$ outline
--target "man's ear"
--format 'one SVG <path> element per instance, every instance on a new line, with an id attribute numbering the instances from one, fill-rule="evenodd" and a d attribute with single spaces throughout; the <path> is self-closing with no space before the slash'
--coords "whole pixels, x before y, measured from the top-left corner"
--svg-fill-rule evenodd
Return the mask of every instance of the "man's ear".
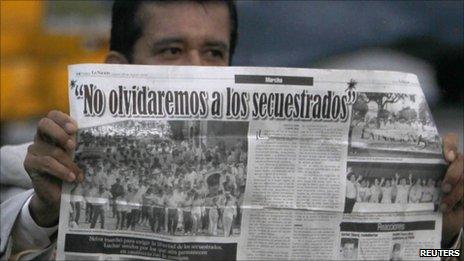
<path id="1" fill-rule="evenodd" d="M 110 51 L 107 55 L 105 59 L 105 63 L 112 64 L 129 64 L 129 62 L 127 58 L 122 54 L 116 51 Z"/>

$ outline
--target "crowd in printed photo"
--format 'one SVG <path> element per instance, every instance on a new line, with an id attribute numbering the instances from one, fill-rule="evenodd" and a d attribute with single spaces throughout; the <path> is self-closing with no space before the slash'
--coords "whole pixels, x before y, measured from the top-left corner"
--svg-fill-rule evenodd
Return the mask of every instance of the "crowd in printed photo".
<path id="1" fill-rule="evenodd" d="M 357 102 L 353 105 L 353 110 L 349 134 L 349 156 L 384 156 L 401 157 L 408 155 L 415 157 L 430 157 L 435 158 L 441 156 L 441 144 L 439 135 L 424 97 L 400 93 L 376 93 L 362 92 L 358 94 Z"/>
<path id="2" fill-rule="evenodd" d="M 348 167 L 346 184 L 345 213 L 352 213 L 354 206 L 358 203 L 367 203 L 380 204 L 404 204 L 433 203 L 434 207 L 434 211 L 437 211 L 438 205 L 441 199 L 441 181 L 445 166 L 428 166 L 425 164 L 410 164 L 380 163 L 371 163 L 361 162 L 353 163 L 349 162 Z"/>
<path id="3" fill-rule="evenodd" d="M 70 227 L 115 230 L 127 230 L 176 236 L 236 236 L 240 235 L 241 209 L 245 189 L 247 170 L 247 139 L 248 123 L 241 122 L 193 121 L 125 121 L 86 129 L 79 131 L 76 158 L 86 175 L 83 184 L 74 185 L 71 194 Z"/>

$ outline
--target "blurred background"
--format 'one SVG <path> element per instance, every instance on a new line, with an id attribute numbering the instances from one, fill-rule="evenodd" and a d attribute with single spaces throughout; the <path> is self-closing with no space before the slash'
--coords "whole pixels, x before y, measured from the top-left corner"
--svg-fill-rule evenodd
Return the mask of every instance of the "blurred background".
<path id="1" fill-rule="evenodd" d="M 460 148 L 463 149 L 464 87 L 464 36 L 464 1 L 277 1 L 237 1 L 239 20 L 239 39 L 233 66 L 271 66 L 317 68 L 390 70 L 410 72 L 417 74 L 441 134 L 452 132 L 460 134 Z M 32 141 L 37 121 L 50 110 L 57 109 L 68 112 L 67 81 L 67 65 L 88 62 L 102 62 L 108 49 L 111 11 L 111 1 L 1 1 L 1 145 Z"/>

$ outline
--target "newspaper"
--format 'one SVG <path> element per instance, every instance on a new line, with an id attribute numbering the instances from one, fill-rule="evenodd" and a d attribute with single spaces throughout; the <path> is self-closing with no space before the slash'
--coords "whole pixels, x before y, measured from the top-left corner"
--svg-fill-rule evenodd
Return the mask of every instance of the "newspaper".
<path id="1" fill-rule="evenodd" d="M 79 123 L 75 160 L 85 173 L 85 182 L 63 184 L 57 254 L 58 259 L 113 259 L 230 260 L 347 259 L 418 259 L 419 249 L 440 248 L 442 217 L 437 208 L 440 198 L 440 186 L 446 167 L 442 157 L 440 138 L 416 76 L 400 72 L 323 70 L 283 68 L 226 67 L 188 67 L 84 64 L 69 66 L 69 91 L 71 116 Z"/>

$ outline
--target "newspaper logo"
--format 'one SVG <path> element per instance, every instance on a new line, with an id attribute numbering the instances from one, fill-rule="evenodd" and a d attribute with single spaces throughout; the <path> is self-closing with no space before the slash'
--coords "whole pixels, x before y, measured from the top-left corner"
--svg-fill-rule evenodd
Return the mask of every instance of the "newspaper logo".
<path id="1" fill-rule="evenodd" d="M 422 257 L 460 257 L 461 255 L 460 250 L 458 249 L 420 249 L 419 252 L 419 256 Z"/>

